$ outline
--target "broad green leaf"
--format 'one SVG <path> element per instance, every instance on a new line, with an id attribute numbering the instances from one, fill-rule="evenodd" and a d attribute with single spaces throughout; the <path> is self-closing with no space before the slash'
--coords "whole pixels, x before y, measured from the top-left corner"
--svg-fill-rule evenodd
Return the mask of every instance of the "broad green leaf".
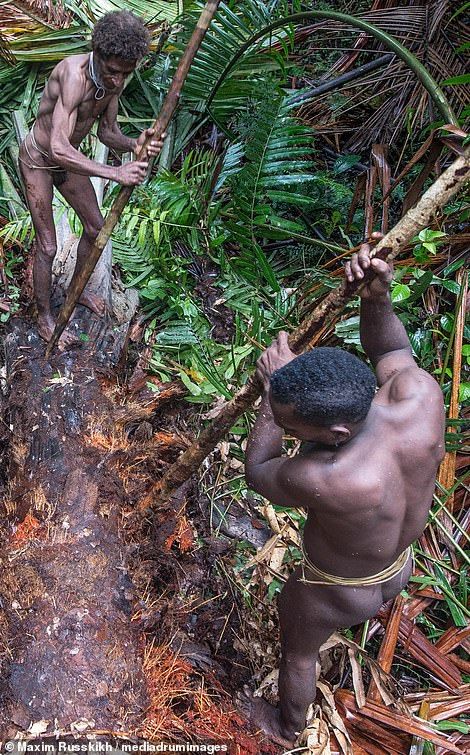
<path id="1" fill-rule="evenodd" d="M 185 371 L 181 371 L 177 374 L 183 383 L 193 396 L 200 396 L 201 392 L 201 388 L 189 378 Z"/>
<path id="2" fill-rule="evenodd" d="M 449 78 L 442 82 L 442 86 L 465 85 L 470 83 L 470 74 L 463 74 Z"/>
<path id="3" fill-rule="evenodd" d="M 434 728 L 439 731 L 457 731 L 466 734 L 470 734 L 470 726 L 463 721 L 452 719 L 440 721 L 434 724 Z"/>
<path id="4" fill-rule="evenodd" d="M 459 295 L 461 288 L 459 284 L 455 281 L 451 280 L 441 280 L 440 286 L 441 285 L 448 290 L 457 295 Z"/>
<path id="5" fill-rule="evenodd" d="M 348 154 L 344 155 L 341 155 L 335 162 L 333 166 L 333 172 L 337 175 L 347 171 L 361 160 L 361 156 L 356 154 Z"/>
<path id="6" fill-rule="evenodd" d="M 391 298 L 394 303 L 398 303 L 405 300 L 409 298 L 411 294 L 411 290 L 409 286 L 405 284 L 397 283 L 399 284 L 394 285 L 391 291 Z"/>
<path id="7" fill-rule="evenodd" d="M 459 393 L 459 402 L 461 403 L 465 403 L 469 401 L 470 401 L 470 382 L 462 382 L 461 384 L 460 382 Z"/>

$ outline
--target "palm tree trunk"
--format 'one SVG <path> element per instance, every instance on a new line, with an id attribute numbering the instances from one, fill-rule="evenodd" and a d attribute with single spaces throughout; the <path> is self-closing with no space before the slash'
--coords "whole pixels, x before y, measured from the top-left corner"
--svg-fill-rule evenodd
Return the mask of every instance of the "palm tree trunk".
<path id="1" fill-rule="evenodd" d="M 86 312 L 79 325 L 89 340 L 87 347 L 59 355 L 50 363 L 44 360 L 44 345 L 33 328 L 18 317 L 11 321 L 5 343 L 7 381 L 11 387 L 9 398 L 3 400 L 3 427 L 9 429 L 4 457 L 8 463 L 0 524 L 0 659 L 2 682 L 0 686 L 0 740 L 11 739 L 18 733 L 24 736 L 32 723 L 41 722 L 44 731 L 71 731 L 81 719 L 88 729 L 128 731 L 138 723 L 148 703 L 142 663 L 143 648 L 142 635 L 131 619 L 134 609 L 133 589 L 129 567 L 129 548 L 120 518 L 126 505 L 125 483 L 120 478 L 106 443 L 115 433 L 114 407 L 104 388 L 98 371 L 113 368 L 118 361 L 128 326 L 118 331 Z"/>

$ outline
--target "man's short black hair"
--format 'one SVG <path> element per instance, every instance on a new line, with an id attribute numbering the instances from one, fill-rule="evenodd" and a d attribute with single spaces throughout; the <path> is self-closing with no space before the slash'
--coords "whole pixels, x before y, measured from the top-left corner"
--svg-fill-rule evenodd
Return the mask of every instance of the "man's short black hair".
<path id="1" fill-rule="evenodd" d="M 357 357 L 339 348 L 319 347 L 301 355 L 273 373 L 271 377 L 271 396 L 277 403 L 293 405 L 296 415 L 312 424 L 324 426 L 339 421 L 357 422 L 366 418 L 376 389 L 376 379 L 371 369 Z"/>
<path id="2" fill-rule="evenodd" d="M 94 27 L 92 35 L 92 48 L 98 52 L 104 59 L 114 56 L 129 61 L 140 60 L 149 51 L 150 34 L 141 19 L 128 10 L 107 13 L 99 20 Z"/>

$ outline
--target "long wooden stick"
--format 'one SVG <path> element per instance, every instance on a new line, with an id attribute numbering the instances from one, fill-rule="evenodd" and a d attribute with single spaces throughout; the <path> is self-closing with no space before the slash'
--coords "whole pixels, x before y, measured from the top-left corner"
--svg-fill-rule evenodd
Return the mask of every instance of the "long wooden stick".
<path id="1" fill-rule="evenodd" d="M 195 472 L 204 459 L 208 456 L 241 414 L 248 410 L 261 393 L 261 386 L 254 374 L 248 381 L 222 409 L 219 413 L 192 444 L 167 471 L 151 490 L 139 503 L 138 508 L 143 512 L 153 505 L 160 505 L 170 498 L 173 492 Z M 460 189 L 470 174 L 470 148 L 446 170 L 425 193 L 415 207 L 411 208 L 406 214 L 377 245 L 372 253 L 383 259 L 393 260 L 418 232 L 429 224 L 435 215 Z M 357 293 L 359 285 L 342 285 L 328 295 L 319 306 L 315 308 L 308 318 L 289 335 L 289 345 L 293 351 L 300 352 L 306 349 L 315 331 L 340 312 L 353 294 Z"/>
<path id="2" fill-rule="evenodd" d="M 108 240 L 119 218 L 133 191 L 134 186 L 123 186 L 119 192 L 81 270 L 69 288 L 63 305 L 60 311 L 54 332 L 46 350 L 46 357 L 48 357 L 62 334 Z M 151 140 L 159 140 L 166 129 L 178 104 L 182 87 L 192 63 L 219 5 L 221 0 L 208 0 L 179 63 L 170 87 L 158 116 L 153 125 L 154 134 L 151 138 L 147 139 L 138 155 L 136 160 L 142 160 L 146 156 L 148 147 Z"/>

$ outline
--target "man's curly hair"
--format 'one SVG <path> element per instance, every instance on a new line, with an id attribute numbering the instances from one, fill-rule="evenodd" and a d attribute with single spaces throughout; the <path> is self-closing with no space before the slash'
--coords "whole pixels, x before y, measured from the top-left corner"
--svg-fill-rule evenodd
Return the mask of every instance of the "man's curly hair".
<path id="1" fill-rule="evenodd" d="M 371 369 L 357 357 L 339 348 L 327 347 L 319 347 L 301 355 L 274 372 L 270 381 L 272 398 L 278 403 L 292 405 L 297 416 L 315 425 L 328 426 L 339 420 L 353 422 L 364 420 L 370 407 L 376 388 L 376 379 Z"/>
<path id="2" fill-rule="evenodd" d="M 150 34 L 141 19 L 128 10 L 106 13 L 94 26 L 92 37 L 92 48 L 97 51 L 99 55 L 106 59 L 113 56 L 130 61 L 139 60 L 148 53 L 150 42 Z"/>

